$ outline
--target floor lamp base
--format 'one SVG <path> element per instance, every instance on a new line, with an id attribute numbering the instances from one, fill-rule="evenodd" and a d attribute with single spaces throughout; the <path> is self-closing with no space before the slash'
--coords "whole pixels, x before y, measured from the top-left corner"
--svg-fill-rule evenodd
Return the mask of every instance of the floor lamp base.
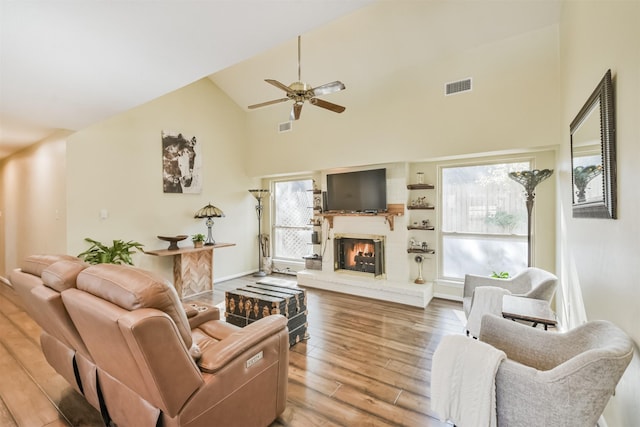
<path id="1" fill-rule="evenodd" d="M 265 277 L 267 274 L 263 271 L 259 271 L 255 273 L 254 272 L 253 277 Z"/>

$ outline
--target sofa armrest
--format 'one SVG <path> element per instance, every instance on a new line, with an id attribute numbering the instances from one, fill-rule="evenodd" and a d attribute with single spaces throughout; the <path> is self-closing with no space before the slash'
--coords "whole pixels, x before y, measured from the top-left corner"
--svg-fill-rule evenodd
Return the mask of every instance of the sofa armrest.
<path id="1" fill-rule="evenodd" d="M 282 331 L 287 333 L 287 319 L 281 315 L 271 315 L 253 323 L 233 333 L 224 339 L 213 345 L 209 346 L 202 352 L 202 356 L 198 362 L 198 365 L 202 371 L 209 373 L 215 373 L 251 347 Z"/>
<path id="2" fill-rule="evenodd" d="M 218 308 L 214 306 L 209 305 L 200 303 L 196 304 L 186 303 L 183 302 L 182 304 L 188 319 L 190 327 L 192 330 L 198 327 L 204 323 L 211 320 L 220 320 L 220 313 Z"/>

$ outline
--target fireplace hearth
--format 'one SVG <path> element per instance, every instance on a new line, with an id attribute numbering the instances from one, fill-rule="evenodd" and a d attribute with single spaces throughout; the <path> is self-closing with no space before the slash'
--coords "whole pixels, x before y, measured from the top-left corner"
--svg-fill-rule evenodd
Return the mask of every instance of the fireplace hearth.
<path id="1" fill-rule="evenodd" d="M 385 275 L 384 236 L 375 236 L 371 235 L 361 236 L 339 235 L 334 237 L 334 270 L 338 271 L 343 270 L 370 274 L 377 278 Z"/>

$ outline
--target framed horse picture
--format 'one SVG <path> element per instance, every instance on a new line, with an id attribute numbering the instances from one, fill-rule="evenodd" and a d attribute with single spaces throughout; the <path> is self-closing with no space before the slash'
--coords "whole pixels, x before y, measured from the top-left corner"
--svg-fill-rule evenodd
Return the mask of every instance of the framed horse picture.
<path id="1" fill-rule="evenodd" d="M 189 137 L 182 133 L 162 131 L 163 182 L 163 189 L 164 193 L 186 193 L 197 194 L 202 192 L 202 178 L 201 167 L 202 161 L 201 148 L 195 136 Z"/>

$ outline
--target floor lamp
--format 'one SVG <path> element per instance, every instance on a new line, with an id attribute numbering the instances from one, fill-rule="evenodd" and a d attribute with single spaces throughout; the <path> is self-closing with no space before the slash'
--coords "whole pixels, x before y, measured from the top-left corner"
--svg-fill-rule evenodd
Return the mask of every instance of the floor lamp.
<path id="1" fill-rule="evenodd" d="M 258 223 L 258 271 L 252 276 L 259 277 L 263 277 L 267 275 L 263 270 L 262 256 L 263 258 L 262 249 L 261 222 L 262 217 L 263 203 L 263 199 L 270 194 L 269 190 L 263 189 L 252 189 L 248 191 L 255 197 L 257 201 L 257 205 L 255 207 Z"/>
<path id="2" fill-rule="evenodd" d="M 509 177 L 515 181 L 523 185 L 525 189 L 526 198 L 527 216 L 528 258 L 528 267 L 532 267 L 532 241 L 531 237 L 532 233 L 532 223 L 531 219 L 535 196 L 535 187 L 541 182 L 545 180 L 552 175 L 553 170 L 548 169 L 538 170 L 537 169 L 529 171 L 510 172 Z"/>

